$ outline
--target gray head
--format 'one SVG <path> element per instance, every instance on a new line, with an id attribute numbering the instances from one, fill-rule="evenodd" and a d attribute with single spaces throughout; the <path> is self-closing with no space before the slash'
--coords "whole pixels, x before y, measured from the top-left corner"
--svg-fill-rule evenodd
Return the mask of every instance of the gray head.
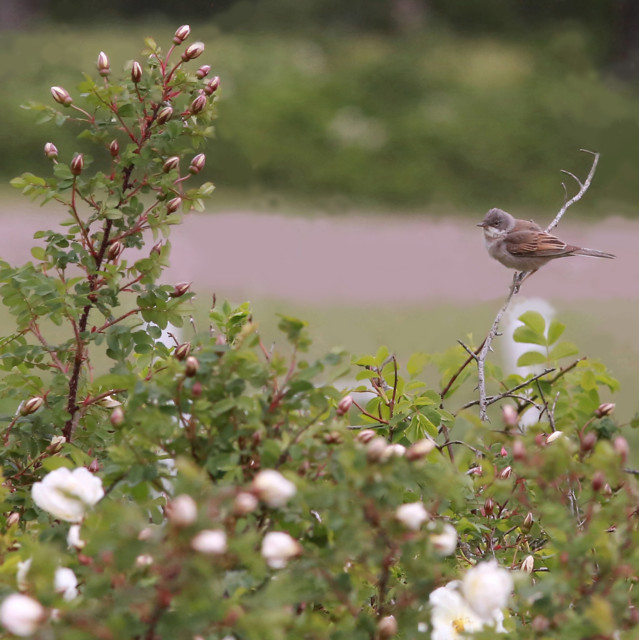
<path id="1" fill-rule="evenodd" d="M 493 228 L 499 231 L 509 231 L 514 226 L 515 220 L 510 214 L 498 208 L 493 208 L 488 211 L 483 220 L 478 226 L 485 228 Z"/>

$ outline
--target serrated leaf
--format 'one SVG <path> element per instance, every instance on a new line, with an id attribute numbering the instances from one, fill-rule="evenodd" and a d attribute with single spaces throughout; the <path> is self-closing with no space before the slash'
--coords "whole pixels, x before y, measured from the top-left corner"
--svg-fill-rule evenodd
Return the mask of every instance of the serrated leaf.
<path id="1" fill-rule="evenodd" d="M 579 351 L 578 347 L 574 343 L 568 342 L 561 342 L 551 350 L 549 356 L 551 360 L 558 360 L 567 357 L 577 355 Z"/>
<path id="2" fill-rule="evenodd" d="M 542 346 L 546 346 L 546 340 L 543 334 L 538 334 L 529 327 L 525 325 L 516 328 L 513 334 L 513 340 L 516 342 L 528 344 L 536 344 Z"/>
<path id="3" fill-rule="evenodd" d="M 517 362 L 517 366 L 521 367 L 528 366 L 544 364 L 547 362 L 547 358 L 543 353 L 536 351 L 529 351 L 520 356 Z"/>

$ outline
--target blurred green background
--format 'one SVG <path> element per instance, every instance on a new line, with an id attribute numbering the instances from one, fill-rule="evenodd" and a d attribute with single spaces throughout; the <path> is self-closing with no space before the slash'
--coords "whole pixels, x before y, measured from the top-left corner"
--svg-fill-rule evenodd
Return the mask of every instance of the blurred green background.
<path id="1" fill-rule="evenodd" d="M 47 100 L 50 85 L 63 85 L 71 91 L 102 48 L 110 55 L 114 69 L 138 55 L 143 35 L 168 38 L 180 23 L 192 23 L 194 38 L 207 42 L 206 60 L 222 79 L 217 137 L 207 160 L 207 177 L 218 183 L 220 203 L 244 201 L 320 203 L 325 211 L 340 212 L 355 207 L 373 211 L 390 206 L 406 210 L 483 211 L 497 201 L 505 208 L 554 208 L 562 195 L 557 173 L 580 147 L 598 150 L 604 159 L 598 173 L 596 197 L 587 198 L 591 213 L 616 212 L 634 216 L 639 184 L 634 175 L 639 141 L 636 59 L 639 51 L 639 10 L 634 0 L 348 0 L 192 0 L 188 3 L 139 0 L 1 0 L 0 176 L 9 178 L 25 170 L 43 170 L 42 139 L 53 139 L 60 149 L 78 149 L 71 128 L 33 127 L 34 114 L 20 109 L 22 102 Z"/>
<path id="2" fill-rule="evenodd" d="M 580 147 L 598 151 L 602 155 L 594 187 L 579 206 L 579 216 L 636 215 L 639 183 L 636 177 L 639 142 L 639 4 L 634 0 L 231 0 L 191 0 L 187 3 L 164 0 L 0 0 L 0 185 L 25 170 L 46 175 L 51 169 L 42 152 L 43 142 L 51 139 L 66 157 L 85 148 L 72 126 L 33 125 L 37 115 L 20 107 L 27 101 L 50 102 L 49 86 L 62 85 L 72 93 L 86 71 L 92 74 L 99 50 L 107 51 L 114 71 L 138 56 L 146 35 L 166 44 L 179 24 L 192 24 L 192 39 L 207 43 L 203 61 L 222 79 L 216 140 L 208 147 L 205 177 L 218 186 L 210 211 L 233 208 L 302 214 L 385 214 L 474 216 L 497 204 L 522 216 L 556 211 L 563 199 L 559 170 L 568 168 L 583 177 L 590 166 L 590 157 L 576 153 Z M 429 300 L 417 308 L 386 304 L 381 294 L 378 306 L 357 308 L 322 301 L 310 306 L 287 300 L 254 299 L 267 339 L 275 339 L 276 311 L 309 319 L 319 348 L 341 345 L 352 351 L 373 351 L 385 343 L 404 357 L 413 351 L 446 350 L 471 333 L 480 341 L 499 305 L 461 301 L 457 306 Z M 636 410 L 637 301 L 631 289 L 627 300 L 597 304 L 596 297 L 576 305 L 553 301 L 571 336 L 589 356 L 603 359 L 622 381 L 621 403 L 626 420 Z M 8 212 L 18 197 L 0 189 Z"/>

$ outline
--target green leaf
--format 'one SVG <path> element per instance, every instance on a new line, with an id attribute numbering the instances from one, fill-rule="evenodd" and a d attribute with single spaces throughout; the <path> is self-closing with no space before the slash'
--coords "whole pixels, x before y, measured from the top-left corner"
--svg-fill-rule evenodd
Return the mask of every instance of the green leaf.
<path id="1" fill-rule="evenodd" d="M 538 351 L 529 351 L 520 356 L 517 362 L 517 366 L 519 367 L 544 364 L 548 361 L 547 360 L 546 356 L 542 353 Z"/>
<path id="2" fill-rule="evenodd" d="M 42 247 L 36 246 L 31 249 L 31 254 L 36 260 L 40 260 L 44 261 L 46 258 L 46 253 L 44 248 Z"/>
<path id="3" fill-rule="evenodd" d="M 558 360 L 567 357 L 577 355 L 579 351 L 578 347 L 574 343 L 568 342 L 561 342 L 555 347 L 550 351 L 549 358 L 552 360 Z"/>
<path id="4" fill-rule="evenodd" d="M 513 334 L 513 338 L 515 342 L 530 344 L 536 344 L 542 346 L 546 346 L 547 344 L 545 337 L 535 332 L 529 327 L 524 325 L 516 328 Z"/>
<path id="5" fill-rule="evenodd" d="M 532 330 L 539 335 L 544 335 L 545 331 L 545 321 L 542 315 L 538 312 L 530 310 L 525 312 L 517 319 Z"/>
<path id="6" fill-rule="evenodd" d="M 416 352 L 411 355 L 406 366 L 408 372 L 411 377 L 415 377 L 421 373 L 424 367 L 430 360 L 430 355 L 422 352 Z"/>
<path id="7" fill-rule="evenodd" d="M 548 330 L 547 340 L 549 345 L 554 344 L 560 338 L 563 333 L 565 329 L 565 325 L 557 320 L 553 320 L 550 324 Z"/>

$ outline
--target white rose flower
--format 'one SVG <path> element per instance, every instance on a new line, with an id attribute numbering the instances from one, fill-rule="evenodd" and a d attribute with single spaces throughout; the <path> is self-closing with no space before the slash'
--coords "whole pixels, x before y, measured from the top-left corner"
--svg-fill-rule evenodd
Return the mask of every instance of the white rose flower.
<path id="1" fill-rule="evenodd" d="M 430 640 L 460 640 L 470 633 L 481 631 L 484 627 L 485 622 L 468 604 L 459 592 L 460 581 L 452 581 L 445 586 L 437 589 L 430 594 L 429 601 L 432 607 L 431 614 L 431 621 L 433 628 Z M 501 633 L 505 632 L 503 625 L 503 614 L 497 609 L 494 617 L 488 622 L 495 627 L 495 631 Z"/>
<path id="2" fill-rule="evenodd" d="M 397 508 L 395 515 L 396 519 L 407 528 L 414 530 L 418 530 L 421 526 L 429 517 L 428 513 L 421 502 L 416 502 L 414 503 L 404 504 Z"/>
<path id="3" fill-rule="evenodd" d="M 28 558 L 27 560 L 18 563 L 16 575 L 17 586 L 20 591 L 24 591 L 27 590 L 28 586 L 27 576 L 31 566 L 32 562 L 32 558 Z"/>
<path id="4" fill-rule="evenodd" d="M 227 540 L 226 533 L 221 530 L 203 530 L 191 539 L 191 547 L 196 551 L 206 554 L 217 555 L 226 553 L 227 547 Z"/>
<path id="5" fill-rule="evenodd" d="M 54 588 L 57 593 L 62 594 L 65 601 L 70 601 L 78 596 L 77 584 L 78 584 L 77 578 L 72 570 L 68 568 L 57 568 L 54 575 Z"/>
<path id="6" fill-rule="evenodd" d="M 466 572 L 462 582 L 462 594 L 472 609 L 483 619 L 488 621 L 494 619 L 495 612 L 506 607 L 513 588 L 513 581 L 510 572 L 499 567 L 496 560 L 490 560 L 478 564 Z"/>
<path id="7" fill-rule="evenodd" d="M 259 472 L 255 477 L 251 486 L 253 491 L 270 507 L 282 507 L 296 494 L 296 486 L 277 471 L 271 469 L 267 469 Z"/>
<path id="8" fill-rule="evenodd" d="M 38 628 L 45 618 L 45 609 L 39 602 L 27 596 L 20 594 L 13 594 L 4 599 L 0 608 L 0 621 L 5 628 L 11 633 L 15 635 L 25 637 L 33 634 Z"/>
<path id="9" fill-rule="evenodd" d="M 67 536 L 67 544 L 71 547 L 79 550 L 83 548 L 86 544 L 86 542 L 80 538 L 80 524 L 74 524 L 70 526 Z"/>
<path id="10" fill-rule="evenodd" d="M 87 510 L 98 502 L 104 495 L 101 479 L 93 474 L 83 467 L 77 468 L 72 471 L 65 467 L 61 467 L 47 474 L 42 481 L 34 484 L 32 488 L 32 496 L 35 503 L 38 507 L 48 512 L 57 519 L 75 523 L 81 522 Z"/>
<path id="11" fill-rule="evenodd" d="M 197 518 L 197 505 L 191 496 L 185 494 L 181 494 L 169 502 L 166 508 L 166 514 L 171 523 L 177 526 L 182 527 L 188 526 L 194 523 Z"/>
<path id="12" fill-rule="evenodd" d="M 267 564 L 272 568 L 278 569 L 284 568 L 290 559 L 300 554 L 302 549 L 300 544 L 288 534 L 284 532 L 270 532 L 265 535 L 262 543 L 261 554 L 266 560 Z"/>
<path id="13" fill-rule="evenodd" d="M 151 565 L 154 561 L 152 556 L 148 554 L 143 554 L 136 557 L 135 566 L 138 568 L 143 568 Z"/>
<path id="14" fill-rule="evenodd" d="M 451 555 L 456 551 L 458 537 L 455 529 L 450 523 L 444 523 L 442 533 L 434 533 L 429 536 L 431 543 L 438 554 L 444 556 Z"/>

